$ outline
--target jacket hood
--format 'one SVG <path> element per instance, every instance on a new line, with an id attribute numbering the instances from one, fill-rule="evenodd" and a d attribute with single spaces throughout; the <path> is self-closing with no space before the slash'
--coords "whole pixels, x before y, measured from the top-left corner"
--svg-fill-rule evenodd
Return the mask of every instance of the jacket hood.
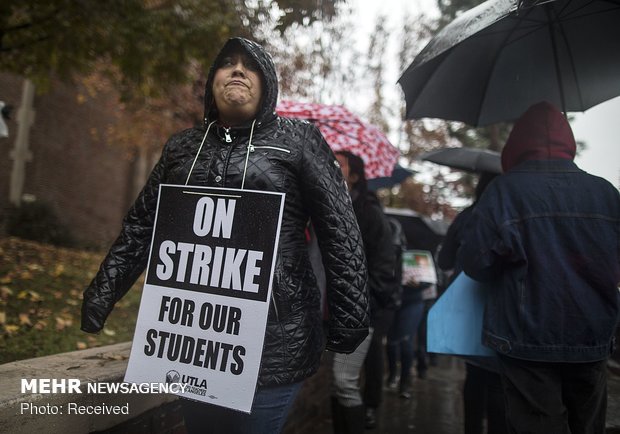
<path id="1" fill-rule="evenodd" d="M 221 63 L 223 59 L 230 51 L 239 49 L 256 61 L 262 74 L 262 99 L 256 119 L 258 124 L 275 117 L 275 111 L 278 94 L 278 86 L 276 70 L 272 59 L 262 46 L 257 43 L 247 39 L 239 37 L 229 38 L 216 57 L 209 71 L 205 89 L 205 113 L 204 117 L 205 125 L 218 118 L 217 111 L 212 91 L 215 72 L 217 68 Z"/>
<path id="2" fill-rule="evenodd" d="M 501 157 L 502 167 L 504 172 L 527 160 L 541 160 L 562 159 L 573 160 L 576 152 L 576 143 L 570 126 L 564 115 L 549 102 L 540 102 L 530 107 L 516 122 L 503 149 Z"/>

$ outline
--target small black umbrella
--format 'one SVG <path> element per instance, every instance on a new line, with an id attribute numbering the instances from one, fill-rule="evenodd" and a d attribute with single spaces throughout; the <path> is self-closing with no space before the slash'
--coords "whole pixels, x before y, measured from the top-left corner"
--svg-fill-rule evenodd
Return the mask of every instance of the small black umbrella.
<path id="1" fill-rule="evenodd" d="M 491 150 L 471 148 L 461 148 L 454 147 L 450 148 L 443 148 L 425 153 L 419 157 L 422 160 L 427 161 L 457 169 L 472 172 L 487 172 L 499 174 L 502 173 L 501 160 L 500 153 Z"/>
<path id="2" fill-rule="evenodd" d="M 397 164 L 394 168 L 390 176 L 373 178 L 367 180 L 368 188 L 373 191 L 382 188 L 390 188 L 405 181 L 409 177 L 413 175 L 416 171 L 404 167 L 399 164 Z"/>
<path id="3" fill-rule="evenodd" d="M 407 241 L 407 249 L 419 249 L 434 252 L 445 236 L 446 235 L 449 224 L 442 220 L 433 220 L 425 216 L 419 214 L 409 209 L 385 208 L 384 212 L 389 217 L 395 218 L 402 225 Z"/>
<path id="4" fill-rule="evenodd" d="M 620 94 L 620 2 L 616 0 L 489 0 L 462 14 L 438 33 L 420 53 L 402 75 L 399 82 L 405 93 L 407 119 L 429 117 L 462 121 L 474 126 L 480 126 L 517 119 L 530 105 L 540 101 L 548 101 L 565 111 L 583 111 Z"/>

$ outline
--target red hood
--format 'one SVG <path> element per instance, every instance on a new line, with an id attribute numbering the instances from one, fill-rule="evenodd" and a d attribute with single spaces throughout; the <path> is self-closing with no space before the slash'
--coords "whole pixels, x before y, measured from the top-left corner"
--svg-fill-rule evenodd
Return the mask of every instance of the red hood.
<path id="1" fill-rule="evenodd" d="M 506 172 L 523 161 L 532 160 L 567 159 L 573 160 L 576 150 L 575 140 L 570 125 L 562 113 L 551 104 L 547 102 L 541 102 L 532 106 L 517 120 L 503 149 L 501 157 L 503 171 Z"/>

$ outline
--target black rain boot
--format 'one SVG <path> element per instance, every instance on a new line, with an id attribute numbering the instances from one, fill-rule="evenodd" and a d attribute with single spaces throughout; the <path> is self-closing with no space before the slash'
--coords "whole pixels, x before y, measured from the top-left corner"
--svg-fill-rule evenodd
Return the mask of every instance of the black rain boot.
<path id="1" fill-rule="evenodd" d="M 346 434 L 346 426 L 344 417 L 344 407 L 339 403 L 337 398 L 332 396 L 331 399 L 331 409 L 332 425 L 334 434 Z"/>
<path id="2" fill-rule="evenodd" d="M 363 434 L 365 427 L 365 407 L 362 405 L 352 407 L 341 407 L 344 411 L 344 418 L 346 427 L 344 433 L 345 434 Z"/>
<path id="3" fill-rule="evenodd" d="M 368 407 L 366 408 L 365 417 L 365 428 L 368 429 L 372 429 L 376 428 L 377 424 L 377 409 L 372 407 Z"/>

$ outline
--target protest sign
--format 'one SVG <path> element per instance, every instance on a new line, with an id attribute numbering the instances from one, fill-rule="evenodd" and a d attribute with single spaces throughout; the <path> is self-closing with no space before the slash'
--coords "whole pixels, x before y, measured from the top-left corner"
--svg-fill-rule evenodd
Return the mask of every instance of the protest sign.
<path id="1" fill-rule="evenodd" d="M 256 386 L 263 345 L 285 194 L 271 192 L 172 185 L 161 185 L 147 272 L 125 381 L 136 383 L 165 382 L 187 385 L 178 395 L 246 412 L 250 411 Z"/>
<path id="2" fill-rule="evenodd" d="M 423 250 L 408 250 L 403 252 L 402 259 L 403 266 L 402 275 L 402 285 L 408 285 L 426 283 L 437 284 L 437 274 L 431 252 Z"/>
<path id="3" fill-rule="evenodd" d="M 490 349 L 482 345 L 482 326 L 487 290 L 486 285 L 472 279 L 462 272 L 458 276 L 435 303 L 429 311 L 427 321 L 427 352 L 436 353 L 476 356 L 491 356 L 495 353 Z"/>

